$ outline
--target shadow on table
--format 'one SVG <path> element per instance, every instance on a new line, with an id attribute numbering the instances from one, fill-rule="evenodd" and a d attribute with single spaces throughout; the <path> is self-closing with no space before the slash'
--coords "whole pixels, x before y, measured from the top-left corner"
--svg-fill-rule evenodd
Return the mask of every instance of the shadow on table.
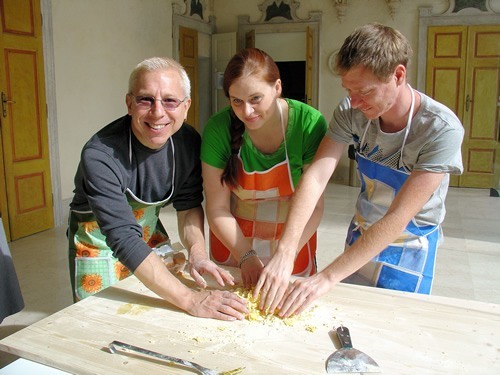
<path id="1" fill-rule="evenodd" d="M 122 302 L 125 304 L 132 304 L 173 311 L 184 312 L 184 310 L 182 310 L 158 296 L 153 296 L 134 291 L 124 289 L 120 287 L 120 283 L 109 287 L 94 295 L 93 298 L 102 298 L 115 301 Z M 176 275 L 186 286 L 192 289 L 199 289 L 198 285 L 192 280 L 182 276 Z M 149 292 L 146 286 L 142 286 L 145 291 Z M 209 286 L 207 289 L 214 289 Z"/>

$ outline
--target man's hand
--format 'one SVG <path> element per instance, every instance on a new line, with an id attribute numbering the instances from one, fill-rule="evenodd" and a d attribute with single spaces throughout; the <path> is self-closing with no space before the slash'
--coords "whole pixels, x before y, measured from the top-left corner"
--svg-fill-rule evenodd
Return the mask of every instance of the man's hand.
<path id="1" fill-rule="evenodd" d="M 212 261 L 208 259 L 201 259 L 203 260 L 194 261 L 193 263 L 189 262 L 188 265 L 188 269 L 191 276 L 198 286 L 204 288 L 208 285 L 203 277 L 203 275 L 207 273 L 211 275 L 221 287 L 227 284 L 232 286 L 235 285 L 234 281 L 234 277 L 227 271 L 220 267 Z"/>
<path id="2" fill-rule="evenodd" d="M 233 293 L 228 291 L 212 290 L 208 291 L 204 290 L 199 292 L 193 292 L 192 302 L 186 311 L 190 314 L 194 316 L 206 318 L 211 318 L 228 321 L 243 320 L 249 312 L 247 308 L 247 301 Z"/>
<path id="3" fill-rule="evenodd" d="M 312 276 L 305 278 L 298 278 L 292 283 L 288 287 L 281 302 L 278 306 L 279 311 L 278 315 L 282 318 L 287 318 L 293 315 L 297 315 L 304 311 L 312 302 L 329 291 L 333 287 L 321 272 Z"/>
<path id="4" fill-rule="evenodd" d="M 253 297 L 256 298 L 260 295 L 260 302 L 259 309 L 266 311 L 275 311 L 283 297 L 288 287 L 293 269 L 294 257 L 294 253 L 290 252 L 276 252 L 268 263 L 264 268 L 260 276 L 254 291 Z"/>

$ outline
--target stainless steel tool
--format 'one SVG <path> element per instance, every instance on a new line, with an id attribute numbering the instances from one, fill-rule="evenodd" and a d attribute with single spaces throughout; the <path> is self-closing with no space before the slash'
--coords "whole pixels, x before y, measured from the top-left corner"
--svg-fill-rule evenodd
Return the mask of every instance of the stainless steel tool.
<path id="1" fill-rule="evenodd" d="M 174 357 L 162 354 L 149 350 L 145 349 L 121 342 L 117 341 L 112 341 L 108 346 L 111 353 L 118 353 L 118 348 L 123 350 L 126 352 L 134 352 L 152 357 L 170 362 L 179 365 L 191 368 L 203 375 L 217 375 L 216 371 L 202 366 L 196 363 Z"/>
<path id="2" fill-rule="evenodd" d="M 377 363 L 370 357 L 366 354 L 358 350 L 353 348 L 350 334 L 348 328 L 340 325 L 336 330 L 337 335 L 341 344 L 341 348 L 328 357 L 326 363 L 326 372 L 331 374 L 332 373 L 377 373 L 381 372 Z"/>

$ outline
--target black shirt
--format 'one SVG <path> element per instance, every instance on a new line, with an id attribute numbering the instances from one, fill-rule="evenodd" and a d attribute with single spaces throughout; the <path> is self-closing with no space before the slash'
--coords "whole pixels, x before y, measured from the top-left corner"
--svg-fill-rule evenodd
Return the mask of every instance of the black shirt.
<path id="1" fill-rule="evenodd" d="M 185 123 L 162 148 L 153 150 L 146 147 L 137 140 L 131 129 L 131 117 L 127 115 L 109 124 L 94 135 L 84 146 L 75 178 L 75 194 L 70 205 L 71 211 L 90 211 L 94 214 L 102 232 L 106 237 L 107 245 L 113 250 L 113 254 L 128 268 L 133 272 L 151 251 L 142 238 L 142 227 L 137 223 L 125 194 L 128 190 L 141 200 L 150 203 L 163 201 L 170 196 L 173 188 L 173 194 L 163 205 L 172 203 L 174 208 L 179 211 L 190 209 L 201 205 L 203 198 L 203 190 L 201 173 L 200 150 L 201 138 L 195 129 Z"/>

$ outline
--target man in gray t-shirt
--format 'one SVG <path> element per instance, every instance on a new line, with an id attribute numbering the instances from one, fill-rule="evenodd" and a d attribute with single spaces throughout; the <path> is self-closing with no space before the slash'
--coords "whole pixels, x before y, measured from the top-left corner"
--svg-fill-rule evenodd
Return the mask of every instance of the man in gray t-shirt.
<path id="1" fill-rule="evenodd" d="M 461 147 L 464 131 L 459 119 L 448 108 L 429 97 L 411 88 L 407 82 L 407 66 L 412 53 L 408 40 L 399 32 L 389 27 L 373 23 L 359 28 L 346 38 L 337 55 L 336 70 L 348 95 L 335 110 L 327 133 L 321 144 L 311 165 L 302 177 L 294 196 L 285 228 L 274 258 L 265 268 L 256 287 L 261 293 L 264 308 L 272 310 L 279 305 L 280 315 L 286 316 L 303 311 L 311 302 L 325 293 L 340 281 L 426 294 L 431 291 L 437 247 L 442 239 L 441 224 L 445 215 L 444 201 L 448 188 L 450 174 L 462 173 Z M 354 216 L 348 231 L 345 251 L 321 272 L 308 278 L 300 279 L 289 285 L 290 272 L 300 237 L 310 215 L 349 143 L 354 145 L 361 187 Z"/>

